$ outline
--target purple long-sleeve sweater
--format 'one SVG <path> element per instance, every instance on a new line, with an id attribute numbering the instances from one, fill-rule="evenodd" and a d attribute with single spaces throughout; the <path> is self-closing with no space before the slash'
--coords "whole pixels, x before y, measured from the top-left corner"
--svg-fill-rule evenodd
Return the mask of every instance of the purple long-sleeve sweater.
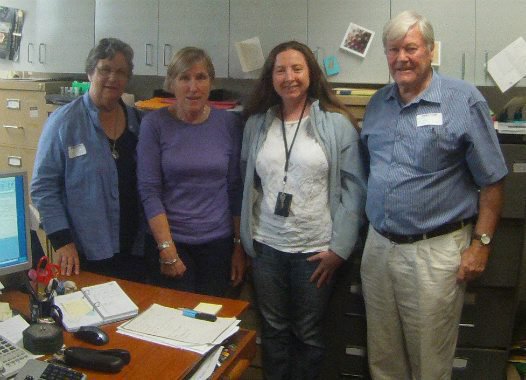
<path id="1" fill-rule="evenodd" d="M 239 163 L 242 133 L 240 118 L 233 113 L 212 108 L 209 118 L 203 123 L 194 125 L 185 123 L 176 119 L 165 108 L 147 114 L 142 121 L 137 149 L 138 169 L 138 187 L 147 218 L 150 219 L 162 213 L 166 213 L 173 238 L 177 241 L 192 244 L 200 244 L 232 235 L 233 231 L 232 216 L 240 214 L 242 190 Z"/>

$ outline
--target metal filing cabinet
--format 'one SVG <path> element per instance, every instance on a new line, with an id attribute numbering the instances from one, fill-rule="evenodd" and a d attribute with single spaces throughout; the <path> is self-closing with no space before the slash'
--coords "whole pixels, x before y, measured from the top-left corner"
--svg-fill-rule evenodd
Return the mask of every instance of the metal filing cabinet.
<path id="1" fill-rule="evenodd" d="M 464 303 L 453 370 L 452 379 L 459 380 L 505 380 L 508 352 L 512 340 L 512 336 L 519 295 L 519 281 L 525 245 L 526 173 L 526 144 L 500 144 L 510 173 L 505 182 L 505 202 L 501 220 L 497 231 L 494 236 L 492 249 L 486 270 L 482 276 L 468 286 Z M 360 257 L 359 252 L 341 270 L 329 308 L 327 319 L 327 332 L 328 352 L 322 378 L 331 379 L 369 379 L 366 351 L 366 331 L 365 308 L 361 294 L 360 277 Z"/>
<path id="2" fill-rule="evenodd" d="M 23 170 L 27 171 L 29 182 L 31 180 L 38 141 L 44 124 L 50 113 L 56 109 L 57 105 L 47 104 L 45 98 L 46 94 L 60 93 L 60 86 L 70 86 L 70 82 L 59 81 L 19 80 L 0 80 L 0 171 L 9 170 Z M 45 236 L 42 230 L 38 230 L 40 242 L 45 242 Z"/>
<path id="3" fill-rule="evenodd" d="M 505 184 L 504 205 L 500 223 L 493 239 L 493 245 L 486 270 L 481 277 L 468 286 L 460 325 L 453 379 L 506 379 L 506 368 L 509 348 L 512 342 L 512 336 L 519 297 L 519 287 L 525 241 L 526 170 L 526 144 L 500 144 L 509 172 Z"/>
<path id="4" fill-rule="evenodd" d="M 0 170 L 27 170 L 29 180 L 31 179 L 36 149 L 42 128 L 48 116 L 57 106 L 46 103 L 45 94 L 60 93 L 60 86 L 69 86 L 68 82 L 56 81 L 21 80 L 0 80 Z"/>

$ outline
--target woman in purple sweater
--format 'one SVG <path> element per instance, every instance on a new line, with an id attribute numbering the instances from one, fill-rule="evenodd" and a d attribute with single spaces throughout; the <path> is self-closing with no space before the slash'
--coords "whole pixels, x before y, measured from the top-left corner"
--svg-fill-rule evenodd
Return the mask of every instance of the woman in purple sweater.
<path id="1" fill-rule="evenodd" d="M 245 254 L 239 242 L 239 220 L 242 190 L 239 162 L 242 133 L 240 119 L 233 113 L 212 108 L 207 103 L 215 73 L 210 57 L 203 50 L 188 46 L 176 54 L 168 67 L 165 88 L 176 95 L 176 104 L 147 114 L 142 121 L 137 150 L 139 191 L 149 223 L 157 249 L 146 253 L 154 267 L 150 269 L 154 284 L 182 290 L 218 296 L 224 296 L 230 284 L 237 287 L 242 281 L 246 265 Z"/>

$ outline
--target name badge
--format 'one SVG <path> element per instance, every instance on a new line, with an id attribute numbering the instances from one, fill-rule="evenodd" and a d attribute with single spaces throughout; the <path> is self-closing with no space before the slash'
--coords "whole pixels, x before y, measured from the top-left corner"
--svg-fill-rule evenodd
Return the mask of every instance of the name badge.
<path id="1" fill-rule="evenodd" d="M 87 153 L 85 146 L 82 143 L 77 145 L 68 147 L 68 155 L 70 159 L 84 155 Z"/>
<path id="2" fill-rule="evenodd" d="M 417 127 L 433 125 L 441 126 L 443 123 L 442 113 L 428 113 L 430 114 L 425 114 L 417 115 L 416 122 L 417 120 Z"/>

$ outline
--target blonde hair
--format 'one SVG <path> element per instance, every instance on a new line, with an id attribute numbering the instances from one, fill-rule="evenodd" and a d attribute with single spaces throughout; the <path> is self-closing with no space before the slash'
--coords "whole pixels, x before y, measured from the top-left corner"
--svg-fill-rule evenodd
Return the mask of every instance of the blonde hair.
<path id="1" fill-rule="evenodd" d="M 181 74 L 188 70 L 197 63 L 203 63 L 212 82 L 215 77 L 215 70 L 210 56 L 202 49 L 195 47 L 186 47 L 179 50 L 172 58 L 168 66 L 163 88 L 167 91 L 171 91 L 171 85 L 174 79 Z"/>

